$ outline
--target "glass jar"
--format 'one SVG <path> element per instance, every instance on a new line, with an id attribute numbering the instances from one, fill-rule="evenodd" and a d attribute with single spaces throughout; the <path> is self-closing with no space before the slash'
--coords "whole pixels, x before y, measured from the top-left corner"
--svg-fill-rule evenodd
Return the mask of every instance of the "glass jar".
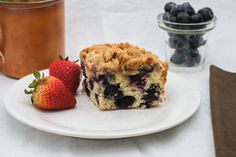
<path id="1" fill-rule="evenodd" d="M 34 71 L 48 68 L 51 63 L 58 58 L 59 54 L 60 55 L 64 56 L 64 48 L 65 44 L 64 37 L 64 0 L 0 0 L 0 70 L 6 75 L 15 78 L 20 78 Z"/>
<path id="2" fill-rule="evenodd" d="M 175 23 L 163 20 L 163 13 L 157 17 L 159 27 L 164 30 L 165 42 L 165 51 L 166 59 L 169 65 L 170 70 L 176 72 L 191 72 L 200 71 L 203 69 L 206 56 L 207 48 L 207 44 L 209 32 L 215 28 L 217 18 L 215 16 L 211 21 L 199 23 L 187 23 L 189 24 L 181 23 Z"/>

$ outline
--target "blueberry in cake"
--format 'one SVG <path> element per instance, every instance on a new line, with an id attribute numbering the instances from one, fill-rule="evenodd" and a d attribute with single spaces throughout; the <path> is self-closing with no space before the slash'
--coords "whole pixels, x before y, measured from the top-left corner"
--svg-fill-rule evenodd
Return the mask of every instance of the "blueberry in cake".
<path id="1" fill-rule="evenodd" d="M 156 56 L 150 52 L 128 43 L 122 43 L 118 44 L 101 44 L 92 46 L 81 51 L 80 55 L 81 63 L 81 67 L 83 71 L 84 78 L 83 85 L 84 90 L 92 101 L 99 109 L 104 110 L 129 109 L 138 108 L 150 108 L 156 106 L 165 99 L 165 86 L 168 67 L 167 63 L 163 62 Z"/>

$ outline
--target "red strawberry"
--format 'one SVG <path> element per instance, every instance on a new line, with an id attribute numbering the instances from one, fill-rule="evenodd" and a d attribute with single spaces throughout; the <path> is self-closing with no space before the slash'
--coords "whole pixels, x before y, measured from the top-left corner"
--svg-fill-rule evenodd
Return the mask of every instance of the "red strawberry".
<path id="1" fill-rule="evenodd" d="M 64 59 L 60 56 L 61 60 L 57 60 L 52 63 L 49 68 L 49 74 L 52 76 L 59 78 L 64 84 L 71 92 L 74 96 L 75 95 L 80 83 L 81 77 L 81 72 L 80 67 L 76 62 L 70 61 L 69 62 L 68 57 Z"/>
<path id="2" fill-rule="evenodd" d="M 48 77 L 41 76 L 39 72 L 35 72 L 33 73 L 36 78 L 33 82 L 29 85 L 30 91 L 25 90 L 26 95 L 27 94 L 32 94 L 31 98 L 32 104 L 42 109 L 47 110 L 56 110 L 67 109 L 75 107 L 76 103 L 76 99 L 75 98 L 71 93 L 68 88 L 64 85 L 62 81 L 55 77 L 51 76 L 46 76 Z"/>

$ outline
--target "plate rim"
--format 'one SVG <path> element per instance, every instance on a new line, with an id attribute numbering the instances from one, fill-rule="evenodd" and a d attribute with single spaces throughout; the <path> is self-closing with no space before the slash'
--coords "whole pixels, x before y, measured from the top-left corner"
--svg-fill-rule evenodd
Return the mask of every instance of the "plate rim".
<path id="1" fill-rule="evenodd" d="M 16 84 L 21 80 L 31 76 L 33 74 L 30 74 L 26 76 L 17 81 L 9 87 L 4 97 L 4 105 L 7 111 L 12 117 L 25 125 L 39 130 L 42 131 L 58 135 L 65 136 L 80 138 L 85 139 L 118 139 L 132 137 L 142 136 L 151 134 L 163 131 L 174 127 L 179 125 L 187 120 L 194 115 L 199 108 L 200 104 L 201 104 L 202 98 L 200 93 L 197 89 L 193 91 L 196 92 L 198 98 L 198 102 L 183 116 L 182 116 L 176 120 L 161 128 L 149 128 L 143 129 L 133 132 L 122 133 L 122 130 L 118 133 L 114 134 L 98 134 L 96 135 L 92 133 L 84 133 L 84 131 L 81 135 L 81 132 L 76 133 L 63 130 L 58 130 L 53 127 L 48 128 L 47 126 L 41 126 L 36 123 L 21 117 L 19 113 L 19 115 L 14 111 L 7 105 L 7 99 L 9 94 L 11 90 L 14 86 Z M 172 72 L 167 72 L 172 74 L 173 75 L 177 76 L 182 79 L 183 79 L 190 85 L 195 89 L 190 82 L 181 76 L 177 74 Z M 47 72 L 48 70 L 47 68 L 46 70 L 42 70 L 41 72 Z"/>

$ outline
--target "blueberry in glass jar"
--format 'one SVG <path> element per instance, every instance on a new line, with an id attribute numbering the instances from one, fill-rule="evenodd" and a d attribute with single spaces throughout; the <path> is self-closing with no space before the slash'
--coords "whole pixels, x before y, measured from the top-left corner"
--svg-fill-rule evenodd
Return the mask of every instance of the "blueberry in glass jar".
<path id="1" fill-rule="evenodd" d="M 192 15 L 191 18 L 191 23 L 200 23 L 204 21 L 203 16 L 201 14 L 197 13 L 196 13 Z"/>
<path id="2" fill-rule="evenodd" d="M 170 12 L 171 8 L 177 4 L 173 2 L 170 2 L 166 4 L 164 8 L 165 12 Z"/>
<path id="3" fill-rule="evenodd" d="M 168 40 L 169 45 L 172 49 L 176 49 L 175 48 L 176 41 L 174 37 L 169 37 L 169 42 Z"/>
<path id="4" fill-rule="evenodd" d="M 169 37 L 169 46 L 174 49 L 179 49 L 177 50 L 182 49 L 188 49 L 190 46 L 189 42 L 186 39 L 185 35 L 179 35 L 175 34 L 177 35 L 173 35 Z"/>
<path id="5" fill-rule="evenodd" d="M 185 37 L 184 34 L 181 38 L 177 38 L 176 36 L 176 41 L 175 48 L 179 50 L 183 50 L 191 48 L 190 47 L 190 43 L 183 37 Z"/>
<path id="6" fill-rule="evenodd" d="M 176 5 L 177 9 L 178 7 L 179 14 L 181 12 L 185 12 L 185 7 L 182 5 Z"/>
<path id="7" fill-rule="evenodd" d="M 191 67 L 195 65 L 194 59 L 188 56 L 184 59 L 186 59 L 185 64 L 187 67 Z"/>
<path id="8" fill-rule="evenodd" d="M 179 9 L 177 5 L 176 5 L 172 7 L 170 11 L 170 14 L 176 17 L 179 13 Z"/>
<path id="9" fill-rule="evenodd" d="M 185 57 L 185 65 L 189 67 L 191 67 L 195 65 L 200 63 L 201 59 L 201 55 L 200 55 L 198 50 L 196 49 L 190 49 L 184 53 Z"/>
<path id="10" fill-rule="evenodd" d="M 179 64 L 179 65 L 184 63 L 185 61 L 185 57 L 183 52 L 178 50 L 175 50 L 175 51 L 172 56 L 171 55 L 170 61 L 175 64 Z"/>
<path id="11" fill-rule="evenodd" d="M 164 20 L 172 22 L 176 22 L 177 21 L 176 17 L 167 12 L 168 13 L 164 13 L 163 18 Z"/>
<path id="12" fill-rule="evenodd" d="M 181 5 L 184 7 L 184 11 L 190 15 L 190 16 L 194 14 L 195 12 L 194 8 L 193 8 L 189 2 L 186 2 Z"/>
<path id="13" fill-rule="evenodd" d="M 162 19 L 170 22 L 166 23 L 160 23 L 161 26 L 163 24 L 168 27 L 164 27 L 170 37 L 167 40 L 169 47 L 167 50 L 172 54 L 167 54 L 168 58 L 170 62 L 175 64 L 187 67 L 192 67 L 202 63 L 204 60 L 204 52 L 202 53 L 206 47 L 202 47 L 206 44 L 206 39 L 205 32 L 210 31 L 203 28 L 209 27 L 213 27 L 206 23 L 214 18 L 214 14 L 211 8 L 207 7 L 202 8 L 198 11 L 193 8 L 189 2 L 181 3 L 183 4 L 178 4 L 171 2 L 165 5 L 165 12 L 162 16 Z M 174 23 L 169 23 L 171 22 L 171 18 L 173 19 Z"/>
<path id="14" fill-rule="evenodd" d="M 206 41 L 204 40 L 202 35 L 190 35 L 189 37 L 189 41 L 192 49 L 193 48 L 199 48 L 201 46 L 205 45 Z"/>
<path id="15" fill-rule="evenodd" d="M 195 63 L 200 63 L 201 57 L 201 55 L 200 55 L 198 50 L 196 49 L 190 49 L 189 56 L 193 58 Z"/>
<path id="16" fill-rule="evenodd" d="M 189 23 L 191 20 L 191 18 L 189 14 L 185 12 L 180 12 L 177 16 L 177 22 L 180 23 Z"/>
<path id="17" fill-rule="evenodd" d="M 197 12 L 203 16 L 204 21 L 209 21 L 213 19 L 214 15 L 214 14 L 211 8 L 207 7 L 201 9 Z"/>

